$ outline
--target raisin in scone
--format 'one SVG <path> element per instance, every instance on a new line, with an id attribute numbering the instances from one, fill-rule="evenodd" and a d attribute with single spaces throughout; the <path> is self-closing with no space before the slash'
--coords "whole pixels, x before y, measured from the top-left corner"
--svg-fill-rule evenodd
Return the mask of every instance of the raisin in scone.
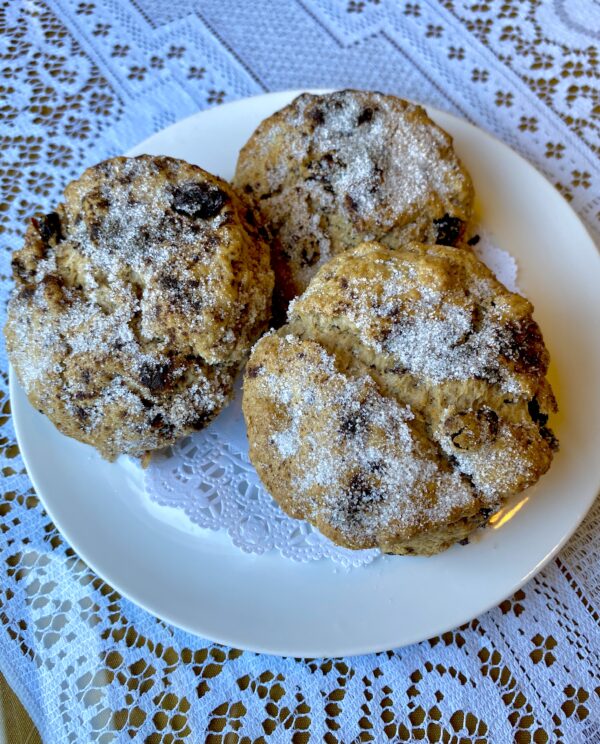
<path id="1" fill-rule="evenodd" d="M 234 184 L 254 197 L 273 234 L 272 254 L 276 279 L 275 302 L 284 309 L 289 300 L 304 290 L 319 267 L 333 256 L 366 240 L 376 240 L 396 248 L 409 240 L 454 245 L 460 240 L 472 212 L 473 189 L 470 177 L 454 151 L 451 137 L 431 120 L 422 107 L 392 96 L 376 92 L 345 90 L 322 95 L 302 94 L 290 104 L 261 123 L 239 154 Z"/>
<path id="2" fill-rule="evenodd" d="M 69 184 L 56 211 L 32 220 L 22 249 L 13 254 L 13 270 L 16 286 L 9 304 L 5 334 L 9 358 L 29 400 L 65 434 L 94 446 L 109 460 L 123 453 L 139 456 L 168 444 L 208 423 L 229 400 L 235 375 L 255 339 L 263 332 L 269 320 L 273 282 L 268 249 L 245 202 L 224 181 L 184 161 L 163 157 L 142 156 L 134 158 L 117 157 L 90 168 L 77 180 Z"/>
<path id="3" fill-rule="evenodd" d="M 305 293 L 290 305 L 287 325 L 257 342 L 245 371 L 243 407 L 250 445 L 250 457 L 267 489 L 290 516 L 307 520 L 338 544 L 354 549 L 377 547 L 390 554 L 434 554 L 465 538 L 475 528 L 487 522 L 509 496 L 535 483 L 550 465 L 557 442 L 546 422 L 557 406 L 546 376 L 549 357 L 527 299 L 509 292 L 471 252 L 412 243 L 399 250 L 367 242 L 340 255 L 321 268 Z"/>

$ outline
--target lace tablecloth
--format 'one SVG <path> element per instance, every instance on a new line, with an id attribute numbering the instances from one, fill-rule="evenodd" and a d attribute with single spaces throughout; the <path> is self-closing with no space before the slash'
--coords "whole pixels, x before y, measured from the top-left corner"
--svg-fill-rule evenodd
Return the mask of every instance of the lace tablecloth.
<path id="1" fill-rule="evenodd" d="M 595 0 L 458 0 L 399 2 L 388 0 L 146 0 L 4 0 L 1 13 L 2 91 L 0 95 L 2 276 L 2 308 L 9 290 L 10 250 L 19 245 L 27 216 L 36 208 L 49 209 L 68 180 L 99 159 L 122 152 L 160 128 L 200 109 L 268 90 L 352 86 L 385 90 L 451 110 L 496 134 L 542 170 L 573 205 L 597 238 L 600 224 L 600 180 L 597 166 L 599 101 L 597 72 L 600 13 Z M 0 668 L 20 696 L 47 742 L 195 742 L 306 741 L 577 742 L 600 742 L 600 504 L 596 505 L 567 547 L 540 575 L 495 609 L 455 631 L 408 648 L 344 660 L 281 659 L 218 646 L 170 627 L 128 602 L 87 568 L 60 536 L 44 512 L 24 472 L 11 424 L 5 354 L 2 350 L 0 467 L 4 481 L 0 503 Z"/>

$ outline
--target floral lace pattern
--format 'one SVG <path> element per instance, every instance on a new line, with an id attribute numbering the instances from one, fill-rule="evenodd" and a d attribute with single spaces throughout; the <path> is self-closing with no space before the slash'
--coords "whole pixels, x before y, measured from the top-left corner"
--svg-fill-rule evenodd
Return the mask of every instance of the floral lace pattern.
<path id="1" fill-rule="evenodd" d="M 252 742 L 281 741 L 370 742 L 390 741 L 587 743 L 600 741 L 600 503 L 596 505 L 559 557 L 509 600 L 458 630 L 405 649 L 347 659 L 282 659 L 222 647 L 170 627 L 129 602 L 91 572 L 56 531 L 31 488 L 19 454 L 10 417 L 6 356 L 2 349 L 0 371 L 0 465 L 3 481 L 0 500 L 0 667 L 22 699 L 47 742 Z M 36 208 L 51 209 L 65 183 L 86 166 L 127 149 L 159 129 L 202 108 L 267 90 L 350 85 L 387 90 L 458 113 L 491 131 L 535 163 L 565 195 L 597 236 L 600 219 L 598 155 L 598 24 L 586 3 L 530 0 L 414 0 L 278 0 L 276 4 L 213 0 L 6 0 L 0 5 L 1 57 L 0 181 L 4 197 L 0 215 L 2 313 L 10 284 L 10 251 L 19 245 L 27 218 Z"/>

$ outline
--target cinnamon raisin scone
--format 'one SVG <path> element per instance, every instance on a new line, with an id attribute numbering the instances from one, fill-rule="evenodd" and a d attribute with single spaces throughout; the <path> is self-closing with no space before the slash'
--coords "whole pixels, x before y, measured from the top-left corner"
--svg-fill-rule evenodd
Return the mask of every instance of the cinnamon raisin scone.
<path id="1" fill-rule="evenodd" d="M 284 308 L 289 300 L 304 290 L 319 267 L 331 257 L 365 240 L 376 240 L 396 248 L 409 240 L 454 245 L 460 240 L 472 212 L 473 190 L 471 178 L 454 151 L 451 137 L 431 120 L 422 107 L 392 96 L 376 92 L 345 90 L 322 95 L 302 94 L 290 104 L 261 123 L 239 154 L 234 184 L 256 199 L 263 216 L 273 232 L 273 262 L 276 278 L 275 299 Z"/>
<path id="2" fill-rule="evenodd" d="M 122 453 L 140 456 L 204 426 L 228 402 L 236 372 L 255 339 L 263 332 L 269 320 L 273 279 L 267 247 L 245 202 L 224 181 L 182 160 L 144 155 L 134 158 L 115 157 L 88 169 L 65 189 L 63 202 L 51 213 L 32 220 L 22 249 L 13 254 L 13 270 L 16 286 L 9 304 L 5 335 L 10 360 L 31 403 L 67 435 L 94 446 L 110 461 Z"/>
<path id="3" fill-rule="evenodd" d="M 546 374 L 549 357 L 528 300 L 507 290 L 471 252 L 412 243 L 399 250 L 368 242 L 340 255 L 321 268 L 305 293 L 290 305 L 287 325 L 257 342 L 245 371 L 243 407 L 250 445 L 250 457 L 267 489 L 291 516 L 307 520 L 338 544 L 354 549 L 375 547 L 392 554 L 434 554 L 461 540 L 489 519 L 509 496 L 531 486 L 549 468 L 557 442 L 546 422 L 557 407 Z"/>

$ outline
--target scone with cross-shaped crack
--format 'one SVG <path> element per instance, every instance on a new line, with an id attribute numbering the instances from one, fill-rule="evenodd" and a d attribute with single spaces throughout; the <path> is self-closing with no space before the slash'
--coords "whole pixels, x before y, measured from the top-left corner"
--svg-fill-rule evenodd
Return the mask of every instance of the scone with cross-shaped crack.
<path id="1" fill-rule="evenodd" d="M 290 516 L 307 520 L 338 544 L 355 549 L 377 547 L 389 554 L 434 554 L 467 537 L 473 529 L 486 523 L 510 496 L 534 484 L 550 466 L 557 442 L 547 423 L 557 406 L 546 376 L 549 358 L 529 301 L 508 291 L 472 253 L 444 246 L 411 243 L 398 250 L 371 241 L 341 254 L 321 268 L 303 295 L 290 304 L 286 325 L 256 343 L 245 372 L 243 408 L 247 424 L 251 459 L 267 489 Z"/>

